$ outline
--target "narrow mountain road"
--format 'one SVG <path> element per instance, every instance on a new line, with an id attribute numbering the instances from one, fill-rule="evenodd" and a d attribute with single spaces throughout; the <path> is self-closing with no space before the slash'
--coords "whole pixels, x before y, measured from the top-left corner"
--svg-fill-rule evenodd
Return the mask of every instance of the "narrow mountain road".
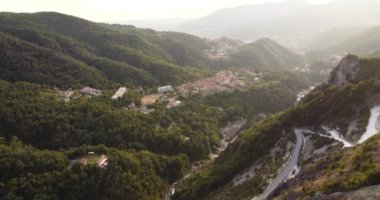
<path id="1" fill-rule="evenodd" d="M 270 184 L 260 196 L 258 197 L 253 198 L 252 200 L 263 200 L 267 199 L 270 194 L 284 181 L 291 175 L 294 169 L 296 169 L 298 160 L 302 147 L 304 143 L 304 137 L 303 132 L 305 132 L 305 130 L 299 129 L 295 129 L 296 138 L 297 138 L 296 144 L 291 156 L 286 166 L 281 173 L 277 175 L 277 176 Z"/>
<path id="2" fill-rule="evenodd" d="M 377 134 L 380 130 L 380 106 L 375 106 L 377 107 L 373 107 L 370 111 L 370 118 L 369 118 L 365 133 L 363 133 L 363 134 L 358 142 L 358 144 L 364 143 L 367 140 L 371 137 Z"/>

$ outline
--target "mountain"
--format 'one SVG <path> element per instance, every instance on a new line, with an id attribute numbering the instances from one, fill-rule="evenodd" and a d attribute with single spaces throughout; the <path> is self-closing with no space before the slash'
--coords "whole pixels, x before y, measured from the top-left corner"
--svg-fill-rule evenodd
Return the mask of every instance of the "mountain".
<path id="1" fill-rule="evenodd" d="M 337 42 L 326 49 L 331 52 L 336 52 L 340 53 L 343 52 L 347 52 L 363 56 L 367 56 L 375 53 L 380 50 L 379 45 L 380 47 L 380 26 L 376 26 L 368 29 L 363 30 L 349 37 L 344 38 L 343 41 Z"/>
<path id="2" fill-rule="evenodd" d="M 0 43 L 5 47 L 1 50 L 0 73 L 0 79 L 14 81 L 26 81 L 40 84 L 53 85 L 65 88 L 87 86 L 99 88 L 108 88 L 114 85 L 121 84 L 145 86 L 149 87 L 166 84 L 178 84 L 187 80 L 191 80 L 221 68 L 225 68 L 233 66 L 246 68 L 265 69 L 293 69 L 304 64 L 303 58 L 270 39 L 262 38 L 253 43 L 243 45 L 238 41 L 231 52 L 227 52 L 226 58 L 219 60 L 208 58 L 205 53 L 213 48 L 224 51 L 224 45 L 213 47 L 211 42 L 189 34 L 173 32 L 159 32 L 149 29 L 139 29 L 132 26 L 103 24 L 95 23 L 74 17 L 57 13 L 45 12 L 30 14 L 0 13 Z M 219 42 L 225 42 L 230 40 L 226 39 Z"/>
<path id="3" fill-rule="evenodd" d="M 259 69 L 294 69 L 303 65 L 304 61 L 303 57 L 291 51 L 272 40 L 268 38 L 263 38 L 251 43 L 247 44 L 239 47 L 230 57 L 227 61 L 231 66 L 244 67 Z"/>
<path id="4" fill-rule="evenodd" d="M 325 59 L 332 56 L 338 56 L 345 55 L 348 53 L 354 54 L 363 57 L 379 57 L 380 46 L 380 39 L 379 35 L 380 31 L 380 26 L 375 26 L 367 28 L 362 27 L 350 28 L 336 28 L 325 32 L 320 34 L 314 38 L 310 44 L 309 44 L 312 50 L 306 53 L 307 60 L 310 62 L 314 62 L 318 60 Z"/>
<path id="5" fill-rule="evenodd" d="M 79 85 L 90 85 L 99 88 L 112 83 L 100 71 L 87 65 L 86 64 L 71 57 L 54 51 L 50 49 L 39 46 L 32 43 L 21 40 L 18 38 L 5 33 L 0 33 L 0 44 L 2 47 L 0 50 L 0 66 L 1 78 L 12 81 L 20 81 L 20 80 L 64 87 Z"/>
<path id="6" fill-rule="evenodd" d="M 349 54 L 333 69 L 327 82 L 305 92 L 313 84 L 299 67 L 305 65 L 304 58 L 268 38 L 263 38 L 247 44 L 225 38 L 217 40 L 208 40 L 184 33 L 162 32 L 130 26 L 95 23 L 67 15 L 47 12 L 30 14 L 0 13 L 0 172 L 0 199 L 126 199 L 250 199 L 261 194 L 260 199 L 271 197 L 282 199 L 306 198 L 359 196 L 363 192 L 379 187 L 380 168 L 378 164 L 379 136 L 374 136 L 380 129 L 380 97 L 380 58 L 365 59 Z M 156 92 L 151 89 L 159 84 L 178 84 L 187 81 L 169 92 L 159 95 L 154 104 L 142 105 L 142 96 Z M 84 96 L 78 88 L 88 86 L 102 89 L 102 95 L 97 97 Z M 129 87 L 123 97 L 111 101 L 111 96 L 120 84 Z M 280 5 L 299 6 L 300 2 L 292 1 Z M 298 101 L 299 92 L 308 94 Z M 223 55 L 213 57 L 215 52 Z M 168 106 L 174 101 L 177 106 Z M 237 137 L 232 136 L 241 130 Z"/>
<path id="7" fill-rule="evenodd" d="M 378 184 L 379 169 L 377 158 L 378 154 L 377 145 L 379 136 L 368 139 L 367 133 L 370 129 L 372 134 L 376 134 L 376 121 L 378 117 L 379 91 L 380 59 L 361 59 L 352 55 L 347 55 L 331 74 L 329 83 L 322 84 L 315 89 L 299 103 L 291 108 L 268 117 L 246 130 L 212 163 L 179 184 L 174 199 L 248 199 L 256 196 L 260 199 L 265 199 L 260 194 L 266 194 L 279 199 L 294 199 L 298 197 L 322 199 L 322 197 L 334 193 L 344 196 L 348 191 L 352 191 L 366 186 Z"/>
<path id="8" fill-rule="evenodd" d="M 206 41 L 194 36 L 186 34 L 169 32 L 158 32 L 148 29 L 138 29 L 132 26 L 113 25 L 96 23 L 70 16 L 57 13 L 44 12 L 31 14 L 0 13 L 0 26 L 2 49 L 1 70 L 0 78 L 5 80 L 18 81 L 24 80 L 41 84 L 52 84 L 58 86 L 73 87 L 77 85 L 89 85 L 95 87 L 102 86 L 106 87 L 112 84 L 133 84 L 149 86 L 161 84 L 176 84 L 197 77 L 202 73 L 200 69 L 210 68 L 210 63 L 202 54 L 203 50 L 208 48 Z"/>
<path id="9" fill-rule="evenodd" d="M 209 36 L 235 36 L 235 38 L 244 39 L 248 39 L 243 37 L 242 38 L 236 37 L 238 35 L 230 35 L 232 31 L 226 32 L 229 28 L 240 28 L 232 30 L 237 34 L 252 35 L 250 37 L 257 36 L 257 33 L 252 32 L 246 33 L 242 33 L 243 29 L 243 25 L 258 23 L 268 19 L 274 19 L 282 16 L 294 11 L 295 10 L 303 8 L 308 7 L 308 5 L 302 1 L 294 0 L 283 3 L 273 3 L 254 5 L 246 5 L 233 8 L 227 8 L 215 11 L 212 13 L 206 16 L 196 20 L 184 23 L 180 26 L 180 30 L 188 31 L 202 35 Z M 261 35 L 261 37 L 266 36 L 270 36 L 268 35 Z M 248 26 L 247 29 L 251 29 Z"/>
<path id="10" fill-rule="evenodd" d="M 218 10 L 202 18 L 182 24 L 179 28 L 179 30 L 203 36 L 216 37 L 225 36 L 248 41 L 253 41 L 261 37 L 269 37 L 291 44 L 295 42 L 303 44 L 320 33 L 339 27 L 343 28 L 346 27 L 350 28 L 355 27 L 367 27 L 379 24 L 380 15 L 378 13 L 380 5 L 378 1 L 374 0 L 346 0 L 334 1 L 327 4 L 309 4 L 299 0 L 290 0 L 285 2 L 254 5 L 246 5 L 238 7 Z"/>

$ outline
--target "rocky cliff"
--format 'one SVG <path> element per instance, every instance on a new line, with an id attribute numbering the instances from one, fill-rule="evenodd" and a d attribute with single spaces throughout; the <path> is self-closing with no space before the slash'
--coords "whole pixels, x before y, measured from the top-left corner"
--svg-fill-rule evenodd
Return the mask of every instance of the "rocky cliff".
<path id="1" fill-rule="evenodd" d="M 360 67 L 360 60 L 357 56 L 353 55 L 347 55 L 346 57 L 342 59 L 338 66 L 333 70 L 327 82 L 331 85 L 346 86 L 350 81 L 355 79 Z"/>

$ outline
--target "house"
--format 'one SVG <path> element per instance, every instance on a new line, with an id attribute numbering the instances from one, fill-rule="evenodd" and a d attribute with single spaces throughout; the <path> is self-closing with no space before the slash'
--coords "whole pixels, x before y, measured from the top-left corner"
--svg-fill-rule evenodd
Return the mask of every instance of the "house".
<path id="1" fill-rule="evenodd" d="M 80 93 L 92 96 L 99 96 L 103 93 L 101 92 L 103 91 L 99 90 L 93 88 L 87 87 L 85 87 L 81 89 L 80 92 Z"/>
<path id="2" fill-rule="evenodd" d="M 173 89 L 171 85 L 167 85 L 167 86 L 158 87 L 157 89 L 159 93 L 164 93 L 172 91 Z"/>
<path id="3" fill-rule="evenodd" d="M 120 87 L 111 98 L 112 100 L 116 100 L 122 97 L 123 97 L 123 95 L 127 92 L 127 88 L 125 87 Z"/>
<path id="4" fill-rule="evenodd" d="M 178 101 L 174 98 L 169 98 L 168 101 L 168 103 L 166 107 L 168 108 L 166 109 L 168 109 L 178 106 L 181 102 L 182 101 Z"/>
<path id="5" fill-rule="evenodd" d="M 59 98 L 60 100 L 64 102 L 68 102 L 70 101 L 70 97 L 74 94 L 74 90 L 73 92 L 70 88 L 69 90 L 67 90 L 62 93 L 61 94 Z"/>

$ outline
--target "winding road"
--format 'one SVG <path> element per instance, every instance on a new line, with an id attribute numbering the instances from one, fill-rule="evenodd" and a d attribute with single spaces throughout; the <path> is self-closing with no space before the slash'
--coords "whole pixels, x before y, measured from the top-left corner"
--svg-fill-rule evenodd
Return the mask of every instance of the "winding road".
<path id="1" fill-rule="evenodd" d="M 298 160 L 302 147 L 304 143 L 304 133 L 312 133 L 311 131 L 302 129 L 295 129 L 294 133 L 295 132 L 297 140 L 295 148 L 293 150 L 291 157 L 288 162 L 286 167 L 283 170 L 270 184 L 261 195 L 252 199 L 253 200 L 263 200 L 267 199 L 276 188 L 283 182 L 287 180 L 290 175 L 292 175 L 293 170 L 296 169 Z M 366 131 L 362 136 L 358 142 L 360 144 L 364 142 L 369 138 L 379 132 L 380 126 L 380 106 L 376 106 L 371 109 L 371 115 L 367 126 Z M 335 140 L 343 143 L 345 147 L 349 147 L 354 146 L 342 138 L 339 133 L 335 130 L 330 130 L 324 127 L 322 128 L 330 133 L 330 137 Z"/>
<path id="2" fill-rule="evenodd" d="M 303 133 L 308 131 L 301 129 L 295 129 L 295 134 L 297 139 L 295 147 L 289 160 L 286 167 L 285 167 L 281 173 L 277 175 L 277 176 L 270 184 L 261 195 L 252 199 L 253 200 L 263 200 L 267 199 L 272 192 L 284 181 L 291 175 L 293 171 L 297 166 L 298 159 L 303 145 L 304 143 L 304 137 Z"/>
<path id="3" fill-rule="evenodd" d="M 375 135 L 379 132 L 380 121 L 379 116 L 380 118 L 380 106 L 375 106 L 377 107 L 373 107 L 370 111 L 370 118 L 369 118 L 365 133 L 362 136 L 358 142 L 358 144 L 364 143 L 367 140 L 371 137 Z"/>

